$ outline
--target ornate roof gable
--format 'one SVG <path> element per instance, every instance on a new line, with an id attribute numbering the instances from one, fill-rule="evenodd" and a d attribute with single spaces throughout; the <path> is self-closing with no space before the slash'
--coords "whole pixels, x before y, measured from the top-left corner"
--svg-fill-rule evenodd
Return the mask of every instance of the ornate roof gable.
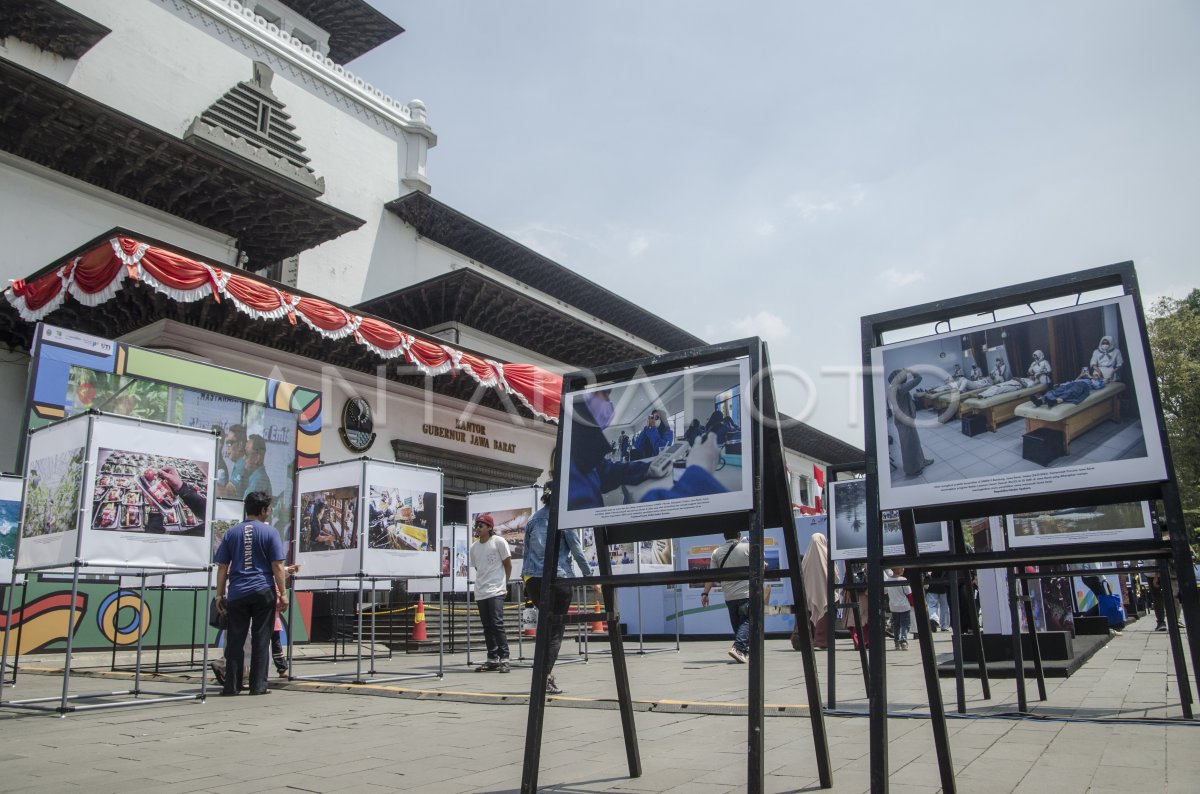
<path id="1" fill-rule="evenodd" d="M 324 179 L 316 176 L 284 105 L 271 91 L 273 73 L 267 65 L 255 61 L 252 81 L 238 83 L 191 123 L 184 136 L 187 142 L 218 153 L 227 152 L 249 161 L 272 176 L 286 179 L 288 186 L 300 189 L 314 197 L 324 194 Z"/>

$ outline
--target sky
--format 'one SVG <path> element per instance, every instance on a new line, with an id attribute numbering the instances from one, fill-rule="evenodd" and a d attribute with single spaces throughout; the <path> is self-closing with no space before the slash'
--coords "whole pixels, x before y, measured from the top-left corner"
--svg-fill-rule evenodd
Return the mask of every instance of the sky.
<path id="1" fill-rule="evenodd" d="M 348 67 L 397 100 L 422 99 L 439 142 L 427 161 L 433 196 L 711 343 L 758 334 L 767 341 L 782 410 L 860 448 L 864 445 L 860 380 L 862 316 L 1133 259 L 1146 308 L 1159 296 L 1181 297 L 1200 284 L 1196 258 L 1200 201 L 1200 3 L 1013 0 L 1005 3 L 760 1 L 751 3 L 522 0 L 370 0 L 407 31 Z"/>

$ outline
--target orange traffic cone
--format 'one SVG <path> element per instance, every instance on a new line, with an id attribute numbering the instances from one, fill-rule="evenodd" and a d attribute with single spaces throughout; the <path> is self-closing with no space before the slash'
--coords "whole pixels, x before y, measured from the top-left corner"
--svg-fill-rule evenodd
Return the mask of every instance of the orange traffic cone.
<path id="1" fill-rule="evenodd" d="M 428 640 L 424 607 L 423 598 L 419 597 L 417 608 L 414 618 L 411 637 L 412 641 L 421 642 Z"/>
<path id="2" fill-rule="evenodd" d="M 591 625 L 591 631 L 594 633 L 602 633 L 607 631 L 604 620 L 596 620 Z M 597 602 L 594 605 L 594 612 L 599 615 L 602 611 L 601 603 Z"/>

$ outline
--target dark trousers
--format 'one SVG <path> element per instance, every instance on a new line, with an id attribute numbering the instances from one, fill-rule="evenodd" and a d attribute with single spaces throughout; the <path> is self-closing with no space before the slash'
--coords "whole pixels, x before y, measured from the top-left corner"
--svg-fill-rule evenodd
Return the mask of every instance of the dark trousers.
<path id="1" fill-rule="evenodd" d="M 748 638 L 749 640 L 750 616 L 749 599 L 738 599 L 731 601 L 726 601 L 731 627 L 734 633 L 733 646 L 743 654 L 749 654 Z"/>
<path id="2" fill-rule="evenodd" d="M 565 631 L 564 617 L 568 614 L 572 598 L 572 589 L 568 582 L 559 579 L 554 582 L 551 598 L 550 631 L 547 647 L 546 674 L 550 675 L 558 658 Z M 539 608 L 541 607 L 542 577 L 530 577 L 525 584 L 526 598 Z"/>
<path id="3" fill-rule="evenodd" d="M 273 631 L 271 638 L 271 647 L 272 657 L 276 668 L 279 673 L 284 673 L 288 670 L 287 656 L 283 647 L 281 637 L 282 631 Z"/>
<path id="4" fill-rule="evenodd" d="M 502 595 L 490 598 L 482 599 L 476 602 L 483 629 L 484 637 L 487 650 L 487 657 L 489 661 L 507 660 L 509 656 L 509 649 L 503 617 L 503 609 L 506 597 Z"/>
<path id="5" fill-rule="evenodd" d="M 251 693 L 265 692 L 268 687 L 268 674 L 271 636 L 273 631 L 276 596 L 273 588 L 267 588 L 238 599 L 229 601 L 227 605 L 229 620 L 225 651 L 226 666 L 224 692 L 230 694 L 236 693 L 245 670 L 244 644 L 248 631 L 251 636 L 251 652 L 249 686 Z"/>

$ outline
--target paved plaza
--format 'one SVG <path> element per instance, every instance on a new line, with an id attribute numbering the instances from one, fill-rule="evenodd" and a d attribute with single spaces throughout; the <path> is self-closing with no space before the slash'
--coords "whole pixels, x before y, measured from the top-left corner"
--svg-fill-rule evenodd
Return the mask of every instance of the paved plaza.
<path id="1" fill-rule="evenodd" d="M 510 675 L 473 673 L 463 653 L 445 656 L 444 677 L 359 685 L 309 681 L 279 682 L 269 696 L 208 699 L 58 715 L 0 708 L 0 792 L 284 794 L 299 792 L 510 792 L 520 788 L 530 669 L 518 664 Z M 1070 679 L 1049 679 L 1047 703 L 1036 701 L 1036 685 L 1029 681 L 1030 703 L 1039 719 L 1011 719 L 1017 700 L 1013 679 L 993 680 L 993 700 L 983 702 L 978 681 L 967 679 L 968 716 L 949 723 L 960 792 L 1192 792 L 1200 790 L 1200 723 L 1162 723 L 1180 716 L 1167 636 L 1142 619 L 1115 638 Z M 539 785 L 551 792 L 735 792 L 744 790 L 747 668 L 730 661 L 723 641 L 647 644 L 670 651 L 629 656 L 629 668 L 643 768 L 641 778 L 628 779 L 610 660 L 593 645 L 587 663 L 561 664 L 556 675 L 567 694 L 549 699 Z M 767 791 L 819 791 L 799 656 L 784 641 L 767 642 Z M 916 642 L 910 652 L 888 650 L 890 779 L 892 792 L 933 792 L 940 788 Z M 837 656 L 838 711 L 826 717 L 836 793 L 869 790 L 866 704 L 857 654 L 841 639 Z M 5 700 L 61 693 L 60 656 L 23 657 L 16 689 L 5 688 Z M 72 691 L 90 693 L 128 688 L 127 673 L 112 673 L 109 654 L 84 654 L 76 662 L 88 672 L 72 678 Z M 437 654 L 398 655 L 377 661 L 377 669 L 394 673 L 437 671 Z M 145 685 L 155 691 L 196 691 L 198 670 L 157 676 Z M 296 674 L 354 673 L 356 662 L 296 661 Z M 956 682 L 942 678 L 943 695 L 952 714 Z M 951 649 L 948 632 L 934 636 L 940 654 Z M 826 692 L 824 655 L 820 656 L 822 693 Z M 578 650 L 569 641 L 563 655 Z"/>

